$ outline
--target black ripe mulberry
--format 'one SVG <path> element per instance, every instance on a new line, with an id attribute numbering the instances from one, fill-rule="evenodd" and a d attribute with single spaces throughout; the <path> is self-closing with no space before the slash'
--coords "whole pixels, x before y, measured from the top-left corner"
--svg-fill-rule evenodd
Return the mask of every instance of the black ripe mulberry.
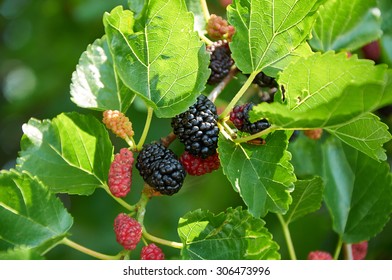
<path id="1" fill-rule="evenodd" d="M 174 133 L 185 146 L 185 150 L 195 156 L 206 158 L 216 153 L 219 130 L 217 124 L 217 119 L 218 117 L 215 105 L 204 95 L 200 95 L 197 100 L 198 101 L 186 111 L 176 116 L 172 119 L 171 124 Z"/>
<path id="2" fill-rule="evenodd" d="M 231 52 L 229 48 L 228 42 L 225 40 L 219 40 L 210 45 L 207 46 L 207 50 L 210 54 L 210 61 L 209 68 L 211 69 L 211 73 L 207 83 L 213 85 L 218 83 L 222 81 L 228 74 L 232 65 L 235 64 L 231 57 Z"/>
<path id="3" fill-rule="evenodd" d="M 159 143 L 152 143 L 154 144 L 147 145 L 142 149 L 137 158 L 136 168 L 138 169 L 140 174 L 149 185 L 161 194 L 172 195 L 178 192 L 182 186 L 186 173 L 184 168 L 174 153 Z"/>
<path id="4" fill-rule="evenodd" d="M 259 72 L 256 76 L 253 81 L 254 84 L 256 84 L 261 87 L 266 87 L 271 88 L 278 87 L 278 85 L 275 79 L 274 78 L 267 75 L 262 72 Z"/>
<path id="5" fill-rule="evenodd" d="M 246 132 L 251 134 L 255 134 L 270 127 L 270 126 L 269 122 L 265 119 L 260 120 L 256 122 L 252 123 L 249 120 L 249 111 L 253 108 L 254 104 L 252 103 L 248 103 L 243 105 L 238 105 L 234 107 L 230 114 L 230 119 L 237 129 L 243 132 Z"/>

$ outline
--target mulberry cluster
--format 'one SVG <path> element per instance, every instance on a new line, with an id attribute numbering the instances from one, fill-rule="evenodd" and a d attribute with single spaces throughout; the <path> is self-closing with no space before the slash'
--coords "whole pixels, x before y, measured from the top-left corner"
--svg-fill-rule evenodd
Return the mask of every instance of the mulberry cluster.
<path id="1" fill-rule="evenodd" d="M 124 213 L 120 213 L 115 219 L 114 224 L 114 229 L 116 237 L 117 242 L 121 245 L 127 250 L 131 250 L 135 249 L 141 238 L 142 234 L 142 228 L 140 224 L 134 219 L 130 217 Z"/>
<path id="2" fill-rule="evenodd" d="M 255 134 L 270 127 L 270 123 L 265 119 L 263 119 L 253 123 L 249 121 L 249 111 L 253 108 L 254 104 L 252 103 L 248 103 L 243 105 L 238 105 L 234 107 L 230 114 L 230 120 L 238 130 L 252 134 Z"/>
<path id="3" fill-rule="evenodd" d="M 125 148 L 122 148 L 118 154 L 116 154 L 114 159 L 110 167 L 108 177 L 108 182 L 109 188 L 112 194 L 116 197 L 125 197 L 130 190 L 132 181 L 132 168 L 134 160 L 132 152 Z"/>
<path id="4" fill-rule="evenodd" d="M 103 114 L 103 122 L 106 126 L 109 129 L 116 135 L 121 138 L 126 139 L 128 136 L 129 138 L 133 137 L 134 133 L 132 126 L 132 124 L 126 116 L 121 112 L 117 110 L 106 110 Z"/>
<path id="5" fill-rule="evenodd" d="M 216 40 L 225 39 L 230 42 L 235 32 L 235 28 L 233 26 L 229 25 L 227 21 L 221 17 L 214 14 L 211 14 L 211 15 L 207 23 L 206 29 L 207 33 L 211 39 Z"/>
<path id="6" fill-rule="evenodd" d="M 186 111 L 172 118 L 171 124 L 174 133 L 185 146 L 185 150 L 191 154 L 202 158 L 206 158 L 216 153 L 219 130 L 217 124 L 217 118 L 218 118 L 215 105 L 204 95 L 200 95 L 197 100 L 198 101 Z"/>
<path id="7" fill-rule="evenodd" d="M 220 165 L 220 161 L 217 153 L 208 157 L 204 159 L 193 155 L 187 152 L 185 152 L 180 156 L 180 161 L 189 175 L 196 176 L 200 176 L 213 171 L 219 169 Z"/>
<path id="8" fill-rule="evenodd" d="M 261 72 L 257 74 L 253 81 L 253 83 L 259 85 L 257 86 L 264 87 L 273 88 L 279 86 L 274 78 L 267 75 L 262 72 Z"/>
<path id="9" fill-rule="evenodd" d="M 148 245 L 143 247 L 141 251 L 140 258 L 142 260 L 164 260 L 165 258 L 164 254 L 160 248 L 153 243 L 151 243 Z"/>
<path id="10" fill-rule="evenodd" d="M 173 152 L 157 142 L 149 145 L 145 145 L 138 156 L 136 166 L 144 180 L 146 182 L 154 189 L 162 194 L 171 195 L 178 192 L 182 186 L 186 173 L 183 166 L 182 166 L 177 157 Z"/>
<path id="11" fill-rule="evenodd" d="M 219 40 L 210 45 L 207 46 L 207 52 L 210 53 L 210 61 L 209 68 L 211 69 L 211 73 L 207 83 L 213 85 L 218 83 L 222 81 L 228 74 L 231 68 L 234 63 L 233 59 L 231 57 L 231 52 L 227 40 Z"/>

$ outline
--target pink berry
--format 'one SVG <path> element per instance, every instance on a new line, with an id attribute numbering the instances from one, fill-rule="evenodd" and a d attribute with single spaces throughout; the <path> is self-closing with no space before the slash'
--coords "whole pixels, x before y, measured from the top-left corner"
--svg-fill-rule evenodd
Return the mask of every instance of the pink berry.
<path id="1" fill-rule="evenodd" d="M 114 229 L 116 237 L 116 241 L 120 244 L 127 250 L 131 250 L 135 249 L 141 238 L 142 234 L 142 228 L 140 224 L 134 219 L 125 214 L 126 213 L 121 213 L 115 218 L 114 225 Z"/>
<path id="2" fill-rule="evenodd" d="M 125 197 L 130 190 L 132 181 L 132 168 L 134 160 L 132 152 L 125 148 L 122 148 L 118 154 L 116 154 L 114 159 L 110 167 L 108 177 L 108 182 L 109 188 L 112 194 L 116 197 Z"/>
<path id="3" fill-rule="evenodd" d="M 329 252 L 322 251 L 313 251 L 309 253 L 307 259 L 310 260 L 331 260 L 333 259 Z"/>
<path id="4" fill-rule="evenodd" d="M 153 243 L 143 247 L 141 251 L 141 255 L 140 256 L 141 260 L 164 260 L 164 254 L 160 248 Z"/>
<path id="5" fill-rule="evenodd" d="M 372 60 L 376 62 L 380 59 L 381 54 L 381 50 L 380 45 L 378 41 L 374 41 L 362 47 L 362 51 L 364 55 L 365 58 Z"/>
<path id="6" fill-rule="evenodd" d="M 218 156 L 218 152 L 204 159 L 200 157 L 195 156 L 187 152 L 184 152 L 179 159 L 185 170 L 189 175 L 196 176 L 200 176 L 213 171 L 219 169 L 220 165 L 220 161 Z"/>
<path id="7" fill-rule="evenodd" d="M 367 241 L 364 241 L 359 243 L 353 244 L 352 245 L 352 251 L 353 259 L 356 260 L 363 260 L 366 256 L 367 255 L 368 243 Z"/>

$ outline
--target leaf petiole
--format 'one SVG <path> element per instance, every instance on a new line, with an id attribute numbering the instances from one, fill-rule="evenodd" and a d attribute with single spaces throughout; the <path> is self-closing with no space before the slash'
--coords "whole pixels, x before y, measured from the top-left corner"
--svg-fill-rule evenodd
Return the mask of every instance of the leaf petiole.
<path id="1" fill-rule="evenodd" d="M 114 255 L 108 255 L 100 253 L 85 247 L 67 238 L 65 238 L 59 243 L 70 247 L 83 253 L 98 259 L 105 260 L 115 260 L 120 259 L 120 258 L 122 255 L 121 251 L 119 254 L 112 256 Z"/>
<path id="2" fill-rule="evenodd" d="M 276 214 L 282 227 L 288 250 L 290 257 L 292 260 L 296 260 L 297 259 L 296 256 L 295 251 L 291 237 L 290 231 L 288 225 L 284 220 L 283 216 L 280 214 Z"/>
<path id="3" fill-rule="evenodd" d="M 208 21 L 210 17 L 210 15 L 208 7 L 206 0 L 200 0 L 200 4 L 202 8 L 204 16 L 206 22 L 208 22 Z"/>
<path id="4" fill-rule="evenodd" d="M 231 101 L 219 117 L 219 119 L 224 119 L 230 112 L 240 99 L 246 91 L 249 88 L 257 74 L 258 74 L 258 71 L 254 71 L 256 72 L 252 72 L 244 84 Z"/>
<path id="5" fill-rule="evenodd" d="M 261 137 L 262 136 L 272 132 L 276 130 L 277 129 L 276 126 L 272 125 L 266 129 L 259 132 L 255 134 L 240 138 L 234 140 L 234 142 L 239 143 L 247 142 Z"/>
<path id="6" fill-rule="evenodd" d="M 135 211 L 136 207 L 132 205 L 129 204 L 122 199 L 114 196 L 113 195 L 110 191 L 109 188 L 106 184 L 103 184 L 102 187 L 110 196 L 126 209 L 131 212 L 134 211 Z"/>
<path id="7" fill-rule="evenodd" d="M 144 238 L 145 238 L 153 242 L 157 243 L 171 247 L 179 249 L 181 249 L 183 248 L 183 244 L 181 243 L 168 240 L 157 237 L 148 233 L 144 226 L 142 232 Z"/>
<path id="8" fill-rule="evenodd" d="M 153 114 L 153 109 L 152 107 L 148 107 L 147 115 L 147 119 L 146 120 L 144 129 L 141 137 L 139 141 L 139 142 L 136 147 L 139 152 L 142 148 L 147 136 L 150 126 Z"/>

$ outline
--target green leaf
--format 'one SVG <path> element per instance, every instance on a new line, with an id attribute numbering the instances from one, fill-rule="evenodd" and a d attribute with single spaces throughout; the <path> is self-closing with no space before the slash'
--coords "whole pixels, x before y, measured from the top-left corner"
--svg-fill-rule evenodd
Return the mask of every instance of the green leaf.
<path id="1" fill-rule="evenodd" d="M 186 4 L 189 11 L 193 13 L 194 17 L 194 27 L 195 31 L 197 31 L 203 34 L 204 34 L 206 27 L 207 22 L 206 21 L 203 12 L 200 2 L 200 0 L 186 0 Z"/>
<path id="2" fill-rule="evenodd" d="M 35 249 L 22 246 L 20 247 L 11 248 L 6 251 L 0 251 L 0 260 L 42 260 L 44 259 Z"/>
<path id="3" fill-rule="evenodd" d="M 319 15 L 313 28 L 313 37 L 310 41 L 311 46 L 315 49 L 320 51 L 337 50 L 353 51 L 380 37 L 382 33 L 380 11 L 377 7 L 377 0 L 354 0 L 350 1 L 344 0 L 330 0 L 318 10 Z M 343 12 L 336 12 L 338 11 L 345 11 Z"/>
<path id="4" fill-rule="evenodd" d="M 220 160 L 225 174 L 231 183 L 235 191 L 239 193 L 249 210 L 255 217 L 264 216 L 268 211 L 276 213 L 286 213 L 291 202 L 291 198 L 290 193 L 293 189 L 293 183 L 296 179 L 293 172 L 293 168 L 289 161 L 292 155 L 286 150 L 288 141 L 287 136 L 283 131 L 278 131 L 269 135 L 266 139 L 266 144 L 262 145 L 254 145 L 243 143 L 237 144 L 226 139 L 221 134 L 219 139 L 218 148 Z"/>
<path id="5" fill-rule="evenodd" d="M 316 175 L 323 176 L 323 155 L 322 149 L 320 143 L 326 135 L 324 133 L 323 137 L 319 140 L 314 140 L 309 138 L 302 133 L 304 132 L 298 132 L 298 135 L 295 140 L 291 141 L 289 145 L 289 150 L 292 155 L 292 159 L 291 162 L 294 167 L 295 173 L 299 178 L 305 178 Z"/>
<path id="6" fill-rule="evenodd" d="M 390 70 L 386 71 L 385 65 L 374 66 L 374 63 L 368 60 L 361 60 L 354 57 L 348 58 L 343 54 L 336 54 L 330 52 L 323 54 L 318 53 L 306 58 L 301 58 L 294 64 L 290 64 L 281 74 L 278 81 L 285 89 L 285 104 L 276 102 L 269 104 L 264 102 L 254 107 L 250 114 L 252 122 L 267 117 L 273 125 L 284 128 L 312 128 L 325 127 L 339 124 L 388 104 L 392 101 L 392 74 Z"/>
<path id="7" fill-rule="evenodd" d="M 113 147 L 110 141 L 108 133 L 104 125 L 92 116 L 83 115 L 76 113 L 64 113 L 59 115 L 51 121 L 47 120 L 41 121 L 32 119 L 22 127 L 24 134 L 21 144 L 22 150 L 17 161 L 19 170 L 25 170 L 36 176 L 47 186 L 54 192 L 62 192 L 73 194 L 88 195 L 93 193 L 96 187 L 100 187 L 106 183 L 113 152 Z"/>
<path id="8" fill-rule="evenodd" d="M 274 1 L 266 0 L 235 0 L 232 5 L 228 7 L 228 22 L 235 27 L 236 32 L 230 45 L 232 56 L 237 66 L 243 73 L 248 74 L 256 71 L 260 71 L 269 66 L 273 65 L 279 61 L 290 55 L 309 37 L 313 23 L 317 15 L 316 12 L 319 6 L 325 0 L 304 0 L 302 1 L 296 0 Z"/>
<path id="9" fill-rule="evenodd" d="M 208 68 L 209 62 L 209 57 L 204 44 L 200 41 L 197 33 L 193 29 L 194 20 L 192 14 L 188 12 L 184 0 L 171 0 L 165 1 L 151 0 L 140 18 L 135 20 L 132 12 L 119 6 L 104 15 L 104 22 L 110 48 L 114 58 L 117 72 L 126 86 L 146 101 L 148 105 L 152 107 L 158 117 L 171 117 L 186 110 L 193 103 L 204 88 L 210 72 Z"/>
<path id="10" fill-rule="evenodd" d="M 381 11 L 382 24 L 383 36 L 388 35 L 388 36 L 392 36 L 392 6 L 390 0 L 377 0 L 378 4 Z"/>
<path id="11" fill-rule="evenodd" d="M 325 171 L 324 177 L 325 187 L 325 201 L 333 219 L 333 229 L 342 237 L 344 242 L 349 243 L 356 243 L 364 240 L 368 240 L 380 232 L 389 219 L 392 212 L 392 178 L 389 165 L 385 162 L 380 163 L 344 144 L 335 138 L 330 137 L 323 146 Z"/>
<path id="12" fill-rule="evenodd" d="M 39 247 L 42 252 L 52 247 L 65 237 L 73 222 L 72 218 L 65 209 L 60 200 L 45 187 L 42 183 L 26 174 L 13 171 L 1 171 L 0 176 L 0 225 L 0 239 L 9 244 L 9 248 L 22 246 L 30 248 Z"/>
<path id="13" fill-rule="evenodd" d="M 184 245 L 181 254 L 184 259 L 203 260 L 207 259 L 242 260 L 279 259 L 280 256 L 278 252 L 279 248 L 278 244 L 272 240 L 272 236 L 264 226 L 265 222 L 262 220 L 254 217 L 246 211 L 239 208 L 234 209 L 229 208 L 224 212 L 214 215 L 208 211 L 197 210 L 188 213 L 179 220 L 178 233 Z"/>
<path id="14" fill-rule="evenodd" d="M 299 46 L 289 55 L 284 57 L 273 64 L 263 69 L 263 72 L 267 75 L 271 77 L 277 77 L 278 73 L 282 71 L 291 63 L 295 63 L 299 58 L 303 57 L 307 57 L 313 54 L 313 53 L 307 41 Z"/>
<path id="15" fill-rule="evenodd" d="M 114 68 L 112 57 L 107 43 L 106 36 L 101 39 L 97 39 L 93 44 L 88 46 L 87 50 L 81 55 L 79 62 L 72 76 L 71 90 L 72 100 L 78 107 L 102 110 L 118 110 L 125 113 L 133 101 L 135 95 L 130 89 L 126 87 L 116 74 Z"/>
<path id="16" fill-rule="evenodd" d="M 319 177 L 315 177 L 308 180 L 299 180 L 295 182 L 295 189 L 292 193 L 292 197 L 293 201 L 290 206 L 289 210 L 284 217 L 287 224 L 289 224 L 294 221 L 301 217 L 305 216 L 307 214 L 317 211 L 321 206 L 323 195 L 324 188 L 322 179 Z"/>
<path id="17" fill-rule="evenodd" d="M 388 130 L 388 126 L 384 123 L 380 121 L 379 117 L 368 112 L 367 114 L 343 124 L 337 126 L 326 128 L 331 133 L 347 144 L 360 151 L 372 158 L 378 161 L 383 161 L 387 159 L 387 156 L 383 148 L 383 144 L 389 141 L 392 137 Z"/>
<path id="18" fill-rule="evenodd" d="M 128 0 L 128 5 L 130 9 L 133 13 L 135 18 L 138 18 L 142 16 L 143 15 L 143 11 L 147 6 L 147 1 L 145 0 Z"/>

